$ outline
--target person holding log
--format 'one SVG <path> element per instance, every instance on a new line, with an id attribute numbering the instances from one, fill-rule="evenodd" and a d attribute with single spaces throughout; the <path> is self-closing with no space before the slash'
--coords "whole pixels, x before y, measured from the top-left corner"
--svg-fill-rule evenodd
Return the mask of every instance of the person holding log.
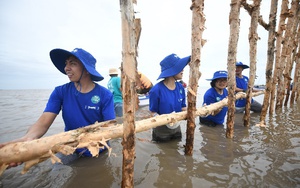
<path id="1" fill-rule="evenodd" d="M 183 70 L 186 65 L 190 62 L 190 56 L 182 58 L 180 58 L 175 54 L 170 54 L 163 59 L 160 63 L 161 69 L 161 73 L 157 80 L 164 79 L 153 86 L 149 93 L 149 109 L 153 115 L 153 116 L 180 112 L 186 110 L 186 96 L 185 91 L 181 83 L 177 82 L 177 80 L 181 80 L 183 76 Z M 179 122 L 171 125 L 164 125 L 156 127 L 152 129 L 152 141 L 162 142 L 167 141 L 174 139 L 181 139 L 182 136 Z"/>
<path id="2" fill-rule="evenodd" d="M 137 93 L 142 95 L 144 94 L 148 94 L 148 93 L 153 86 L 152 82 L 142 73 L 139 70 L 138 72 L 137 86 L 136 89 Z"/>
<path id="3" fill-rule="evenodd" d="M 249 68 L 249 66 L 244 64 L 241 62 L 236 62 L 236 88 L 235 92 L 246 92 L 246 91 L 248 88 L 248 84 L 249 78 L 246 76 L 242 74 L 243 70 Z M 246 103 L 246 99 L 244 98 L 240 98 L 242 99 L 237 100 L 235 105 L 236 107 L 235 112 L 238 113 L 243 113 L 245 109 Z M 251 105 L 250 110 L 254 112 L 260 113 L 262 109 L 262 105 L 258 102 L 252 98 L 251 101 Z M 260 90 L 258 90 L 254 89 L 251 91 L 256 92 Z"/>
<path id="4" fill-rule="evenodd" d="M 211 88 L 206 91 L 204 95 L 203 104 L 203 106 L 210 105 L 210 104 L 218 102 L 222 100 L 228 96 L 228 92 L 226 88 L 227 86 L 227 78 L 228 76 L 227 71 L 221 70 L 215 72 L 212 79 L 208 79 L 206 80 L 210 81 Z M 214 127 L 218 125 L 223 125 L 226 114 L 228 110 L 228 109 L 227 105 L 222 108 L 215 110 L 212 115 L 208 115 L 207 117 L 203 117 L 199 116 L 200 123 L 209 126 Z"/>
<path id="5" fill-rule="evenodd" d="M 115 113 L 117 117 L 122 117 L 123 115 L 123 101 L 121 85 L 121 79 L 122 78 L 118 77 L 118 71 L 116 68 L 113 68 L 109 69 L 110 80 L 109 80 L 107 85 L 108 89 L 112 92 L 114 101 L 114 107 Z"/>
<path id="6" fill-rule="evenodd" d="M 68 76 L 70 82 L 56 87 L 51 94 L 44 111 L 38 120 L 31 126 L 23 137 L 12 141 L 0 144 L 0 148 L 10 143 L 29 141 L 40 138 L 45 134 L 61 110 L 65 126 L 64 130 L 68 131 L 87 126 L 96 123 L 115 119 L 113 96 L 109 90 L 102 86 L 95 82 L 103 80 L 103 78 L 101 74 L 95 70 L 96 59 L 88 52 L 80 48 L 76 48 L 72 51 L 69 51 L 61 49 L 54 49 L 50 51 L 50 58 L 57 69 L 62 73 Z M 63 164 L 65 164 L 81 156 L 92 156 L 90 152 L 85 148 L 77 148 L 73 155 L 66 156 L 58 152 L 58 156 L 61 160 Z M 10 163 L 10 167 L 19 165 L 21 163 Z M 99 150 L 99 153 L 105 150 L 107 148 Z"/>

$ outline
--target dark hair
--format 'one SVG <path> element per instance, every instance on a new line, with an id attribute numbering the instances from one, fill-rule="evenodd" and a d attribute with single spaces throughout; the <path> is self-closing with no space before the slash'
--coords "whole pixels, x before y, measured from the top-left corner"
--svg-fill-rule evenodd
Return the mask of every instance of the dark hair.
<path id="1" fill-rule="evenodd" d="M 211 87 L 215 87 L 217 79 L 215 79 L 210 82 Z"/>

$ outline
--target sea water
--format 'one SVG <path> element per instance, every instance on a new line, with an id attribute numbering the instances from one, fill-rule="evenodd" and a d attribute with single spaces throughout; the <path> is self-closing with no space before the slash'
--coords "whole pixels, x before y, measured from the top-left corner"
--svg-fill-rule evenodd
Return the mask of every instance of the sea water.
<path id="1" fill-rule="evenodd" d="M 250 127 L 244 127 L 242 121 L 243 115 L 237 113 L 235 117 L 234 136 L 231 140 L 225 137 L 226 128 L 222 126 L 216 127 L 201 126 L 196 117 L 196 124 L 193 155 L 187 157 L 184 153 L 186 125 L 183 121 L 181 125 L 183 136 L 181 140 L 164 143 L 156 143 L 151 141 L 151 130 L 136 134 L 136 156 L 134 166 L 134 186 L 143 188 L 148 187 L 170 187 L 174 188 L 181 187 L 300 187 L 300 105 L 296 103 L 288 107 L 284 107 L 266 118 L 267 124 L 265 128 L 255 126 L 259 121 L 259 114 L 251 113 Z M 110 157 L 106 151 L 97 158 L 82 158 L 69 165 L 52 164 L 49 159 L 33 167 L 25 174 L 21 175 L 22 165 L 6 170 L 0 177 L 0 187 L 6 188 L 59 187 L 69 188 L 84 187 L 94 188 L 105 187 L 120 187 L 122 179 L 122 138 L 111 140 L 112 153 Z M 0 90 L 0 143 L 21 137 L 25 134 L 29 126 L 36 121 L 44 109 L 50 94 L 52 90 Z M 52 135 L 63 131 L 63 123 L 60 113 L 46 135 Z M 206 88 L 199 88 L 197 106 L 199 106 Z M 262 102 L 263 96 L 258 96 L 257 101 Z M 142 109 L 136 113 L 143 113 Z"/>

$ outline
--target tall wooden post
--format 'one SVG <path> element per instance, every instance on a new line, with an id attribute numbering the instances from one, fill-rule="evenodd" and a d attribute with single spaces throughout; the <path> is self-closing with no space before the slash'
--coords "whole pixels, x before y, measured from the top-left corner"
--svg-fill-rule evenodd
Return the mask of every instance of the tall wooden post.
<path id="1" fill-rule="evenodd" d="M 272 87 L 272 75 L 273 69 L 274 55 L 275 43 L 275 39 L 276 31 L 275 33 L 276 24 L 276 20 L 278 4 L 278 0 L 272 0 L 271 3 L 271 7 L 269 16 L 268 43 L 267 60 L 265 76 L 266 76 L 266 93 L 265 93 L 263 102 L 261 115 L 260 118 L 260 124 L 265 125 L 265 120 L 267 111 L 269 106 L 270 94 Z"/>
<path id="2" fill-rule="evenodd" d="M 259 13 L 260 15 L 260 8 L 261 0 L 254 0 L 253 3 L 252 9 L 250 13 L 251 17 L 251 24 L 249 34 L 249 42 L 250 46 L 249 50 L 250 58 L 250 73 L 247 91 L 246 104 L 244 117 L 243 118 L 244 122 L 244 126 L 249 127 L 250 125 L 250 112 L 251 102 L 252 96 L 251 98 L 255 78 L 256 72 L 256 66 L 257 60 L 256 62 L 257 56 L 257 41 L 259 38 L 257 32 Z"/>
<path id="3" fill-rule="evenodd" d="M 278 27 L 276 43 L 276 52 L 275 65 L 275 69 L 273 77 L 273 88 L 272 92 L 271 103 L 273 103 L 272 98 L 274 101 L 275 97 L 275 89 L 276 91 L 276 106 L 275 104 L 276 109 L 281 107 L 282 105 L 282 100 L 284 96 L 284 87 L 282 83 L 283 77 L 283 72 L 284 64 L 281 63 L 282 53 L 282 47 L 283 35 L 285 28 L 285 23 L 288 11 L 288 0 L 282 0 L 281 8 L 280 19 Z M 273 106 L 270 106 L 270 111 L 272 107 Z"/>
<path id="4" fill-rule="evenodd" d="M 134 28 L 134 19 L 133 0 L 120 0 L 121 13 L 122 21 L 122 85 L 124 121 L 123 124 L 123 139 L 122 143 L 123 147 L 123 155 L 122 178 L 122 187 L 134 187 L 134 169 L 135 147 L 135 109 L 137 102 L 137 95 L 135 90 L 136 82 L 135 83 L 137 66 L 136 59 L 136 40 Z"/>
<path id="5" fill-rule="evenodd" d="M 235 87 L 236 89 L 235 71 L 236 67 L 235 67 L 237 51 L 237 45 L 239 36 L 239 32 L 240 20 L 239 21 L 240 11 L 241 1 L 239 0 L 231 0 L 231 8 L 229 18 L 230 30 L 230 34 L 228 48 L 227 66 L 228 72 L 228 107 L 227 120 L 226 137 L 229 138 L 233 138 L 234 129 L 235 107 Z"/>
<path id="6" fill-rule="evenodd" d="M 296 63 L 296 65 L 294 75 L 292 91 L 290 102 L 292 104 L 296 101 L 300 102 L 298 99 L 300 92 L 300 27 L 298 27 L 298 29 L 295 40 L 295 44 L 297 45 L 297 51 L 294 52 L 294 60 Z M 298 20 L 300 20 L 300 11 L 298 11 Z"/>
<path id="7" fill-rule="evenodd" d="M 193 11 L 192 22 L 192 52 L 190 66 L 189 80 L 188 91 L 188 102 L 187 125 L 186 138 L 185 155 L 192 155 L 193 153 L 194 134 L 195 126 L 195 119 L 196 103 L 197 95 L 196 95 L 198 87 L 198 81 L 201 75 L 199 71 L 201 52 L 202 44 L 202 35 L 204 28 L 205 19 L 203 11 L 204 7 L 204 0 L 192 0 L 192 4 L 191 9 Z"/>
<path id="8" fill-rule="evenodd" d="M 291 3 L 290 15 L 287 22 L 287 29 L 285 34 L 283 47 L 282 52 L 282 58 L 285 57 L 285 66 L 283 74 L 284 78 L 284 85 L 286 89 L 285 99 L 284 104 L 284 106 L 287 106 L 290 94 L 290 87 L 292 78 L 291 77 L 291 72 L 293 68 L 293 62 L 294 62 L 292 58 L 293 56 L 293 52 L 295 52 L 296 51 L 295 46 L 296 48 L 295 41 L 296 33 L 299 22 L 300 21 L 295 19 L 299 18 L 297 16 L 297 12 L 299 12 L 299 0 L 293 0 Z"/>

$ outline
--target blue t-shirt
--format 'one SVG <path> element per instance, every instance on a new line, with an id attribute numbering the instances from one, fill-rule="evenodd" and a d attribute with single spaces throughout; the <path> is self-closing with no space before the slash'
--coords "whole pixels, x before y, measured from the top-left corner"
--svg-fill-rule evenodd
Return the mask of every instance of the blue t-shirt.
<path id="1" fill-rule="evenodd" d="M 51 112 L 57 114 L 62 110 L 62 115 L 65 125 L 65 131 L 73 130 L 78 128 L 87 126 L 95 123 L 96 122 L 101 122 L 110 120 L 115 119 L 114 106 L 112 93 L 106 88 L 95 83 L 95 88 L 91 91 L 87 93 L 80 93 L 75 87 L 73 82 L 69 82 L 69 83 L 56 87 L 50 96 L 44 112 Z M 83 154 L 89 156 L 90 156 L 88 151 Z"/>
<path id="2" fill-rule="evenodd" d="M 208 89 L 204 95 L 204 99 L 203 104 L 209 105 L 220 101 L 227 97 L 228 96 L 228 92 L 227 89 L 223 89 L 223 94 L 221 95 L 214 89 L 216 88 L 210 87 L 212 88 Z M 223 124 L 224 122 L 225 116 L 228 110 L 228 107 L 226 106 L 224 107 L 223 107 L 221 111 L 216 115 L 215 116 L 211 115 L 208 116 L 203 118 L 211 121 L 217 124 Z"/>
<path id="3" fill-rule="evenodd" d="M 108 88 L 113 94 L 114 103 L 121 103 L 123 102 L 122 93 L 120 89 L 121 89 L 121 81 L 120 77 L 111 77 L 111 78 L 108 83 L 107 86 Z"/>
<path id="4" fill-rule="evenodd" d="M 248 83 L 249 79 L 248 77 L 243 75 L 243 77 L 242 78 L 236 77 L 236 87 L 242 89 L 246 91 L 248 88 Z M 242 99 L 236 100 L 236 102 L 235 106 L 238 107 L 245 107 L 246 103 L 246 99 L 244 98 L 240 98 Z M 253 99 L 250 101 L 253 102 Z"/>
<path id="5" fill-rule="evenodd" d="M 150 111 L 158 113 L 159 115 L 164 114 L 168 114 L 174 112 L 181 112 L 183 107 L 186 107 L 186 98 L 185 91 L 181 83 L 175 82 L 176 86 L 177 87 L 173 90 L 168 89 L 164 84 L 163 81 L 161 81 L 152 87 L 149 93 L 149 109 Z"/>

